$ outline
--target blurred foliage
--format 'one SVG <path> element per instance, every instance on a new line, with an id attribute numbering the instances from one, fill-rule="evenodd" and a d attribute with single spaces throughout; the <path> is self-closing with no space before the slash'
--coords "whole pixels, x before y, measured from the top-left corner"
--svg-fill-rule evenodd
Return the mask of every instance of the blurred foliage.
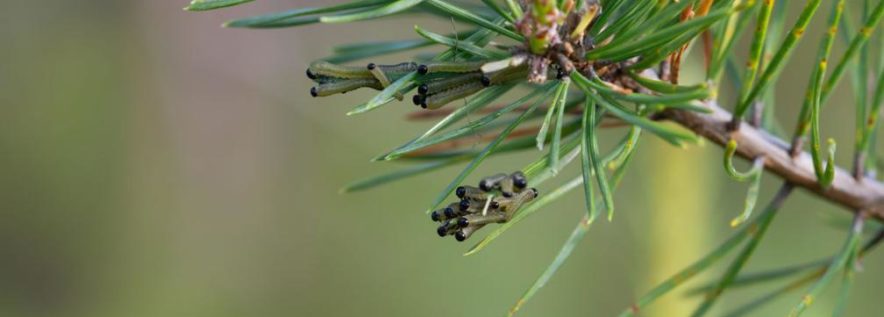
<path id="1" fill-rule="evenodd" d="M 337 190 L 359 175 L 401 168 L 369 164 L 368 160 L 424 131 L 430 123 L 402 123 L 406 110 L 395 104 L 357 118 L 346 117 L 347 107 L 373 96 L 365 92 L 323 100 L 309 99 L 303 71 L 310 61 L 328 55 L 327 47 L 366 40 L 366 30 L 378 30 L 377 41 L 413 38 L 414 17 L 399 17 L 394 21 L 315 27 L 282 32 L 220 31 L 216 26 L 235 17 L 285 9 L 305 4 L 258 2 L 218 15 L 189 15 L 174 1 L 125 2 L 91 0 L 13 3 L 1 26 L 3 64 L 0 68 L 0 149 L 2 220 L 0 230 L 0 314 L 4 316 L 208 316 L 275 315 L 482 316 L 502 314 L 552 259 L 586 211 L 580 194 L 567 195 L 521 223 L 479 255 L 462 258 L 467 247 L 434 237 L 423 208 L 462 169 L 449 167 L 369 192 L 340 196 Z M 614 223 L 596 222 L 583 244 L 519 314 L 529 316 L 613 315 L 662 280 L 706 254 L 732 233 L 728 222 L 742 210 L 745 185 L 728 181 L 717 160 L 723 150 L 710 146 L 692 146 L 683 151 L 645 137 L 615 197 L 618 213 Z M 744 271 L 753 272 L 823 258 L 841 249 L 849 219 L 843 211 L 800 192 L 790 199 Z M 789 96 L 803 94 L 814 57 L 801 51 L 817 48 L 818 36 L 800 44 L 777 87 L 777 116 L 788 121 L 801 107 Z M 845 316 L 865 316 L 878 314 L 877 288 L 884 277 L 874 266 L 882 257 L 872 252 L 861 261 L 868 269 L 858 273 Z M 645 316 L 686 315 L 700 301 L 677 291 L 647 309 Z M 854 113 L 829 107 L 820 126 L 833 138 L 851 139 Z M 766 291 L 755 286 L 729 291 L 712 315 L 729 312 Z M 517 169 L 533 161 L 535 155 L 515 153 L 493 159 L 493 166 L 480 166 L 474 175 Z M 758 309 L 756 316 L 779 315 L 793 307 L 801 293 L 793 291 Z M 831 287 L 804 316 L 828 315 L 836 304 L 837 287 Z M 420 21 L 444 35 L 469 30 L 465 24 Z M 662 166 L 675 163 L 691 169 L 691 178 L 671 178 Z M 604 131 L 599 136 L 602 148 L 611 149 L 622 136 Z M 653 191 L 657 183 L 685 191 L 677 197 Z M 832 90 L 831 100 L 852 100 L 847 86 Z M 698 276 L 692 286 L 718 281 L 720 271 Z M 702 79 L 702 68 L 688 65 L 683 76 Z M 786 20 L 795 21 L 801 8 L 791 4 Z M 821 34 L 826 25 L 813 23 L 807 34 Z M 860 4 L 848 1 L 853 16 L 861 16 Z M 836 161 L 850 162 L 849 151 L 839 151 Z M 737 94 L 725 86 L 720 94 L 735 100 Z M 572 166 L 560 173 L 578 176 L 580 167 Z M 775 188 L 774 179 L 764 178 L 762 188 Z M 563 180 L 555 179 L 543 189 L 557 188 Z M 750 43 L 737 43 L 738 51 L 747 52 Z M 763 190 L 759 201 L 767 201 L 773 193 Z M 383 62 L 394 62 L 408 57 L 398 54 Z"/>

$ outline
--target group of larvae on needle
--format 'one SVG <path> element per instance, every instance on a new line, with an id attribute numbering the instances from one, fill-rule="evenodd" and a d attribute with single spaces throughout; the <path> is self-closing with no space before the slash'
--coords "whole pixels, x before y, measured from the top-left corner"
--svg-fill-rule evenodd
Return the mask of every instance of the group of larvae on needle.
<path id="1" fill-rule="evenodd" d="M 459 186 L 455 192 L 460 201 L 454 202 L 443 208 L 432 212 L 431 219 L 441 224 L 437 229 L 437 233 L 441 238 L 452 234 L 457 241 L 463 241 L 467 239 L 478 230 L 488 224 L 495 223 L 503 223 L 509 221 L 520 207 L 535 199 L 539 193 L 536 188 L 527 188 L 527 178 L 520 172 L 515 172 L 509 175 L 504 173 L 498 174 L 484 178 L 479 182 L 478 187 L 466 186 Z"/>
<path id="2" fill-rule="evenodd" d="M 528 15 L 516 24 L 517 30 L 528 38 L 544 40 L 551 45 L 538 52 L 529 40 L 523 47 L 511 47 L 512 57 L 501 60 L 417 63 L 409 62 L 392 65 L 382 65 L 371 63 L 365 66 L 348 66 L 319 61 L 312 63 L 306 72 L 307 76 L 318 84 L 309 90 L 313 97 L 327 96 L 363 88 L 382 90 L 404 76 L 417 72 L 415 84 L 402 90 L 417 88 L 417 94 L 412 97 L 413 104 L 425 109 L 433 110 L 476 93 L 489 86 L 514 84 L 526 80 L 532 83 L 543 83 L 549 78 L 561 79 L 574 70 L 592 73 L 614 87 L 629 92 L 634 85 L 622 70 L 635 60 L 620 62 L 587 61 L 582 56 L 594 47 L 591 38 L 585 37 L 583 31 L 591 26 L 600 11 L 598 2 L 592 1 L 579 10 L 565 10 L 567 15 L 556 16 L 552 24 L 542 25 Z M 525 175 L 520 172 L 509 174 L 498 174 L 482 179 L 478 187 L 464 186 L 457 188 L 456 193 L 460 200 L 432 213 L 431 220 L 441 223 L 436 232 L 443 237 L 453 235 L 457 241 L 464 241 L 487 224 L 508 222 L 522 206 L 536 198 L 538 194 L 536 189 L 527 187 Z M 398 91 L 394 96 L 400 101 L 405 98 Z M 566 1 L 570 7 L 576 4 L 572 1 Z"/>
<path id="3" fill-rule="evenodd" d="M 311 88 L 310 93 L 315 97 L 344 93 L 364 87 L 382 90 L 396 80 L 412 72 L 416 72 L 422 76 L 415 95 L 411 98 L 414 104 L 425 109 L 437 109 L 447 104 L 474 94 L 489 86 L 503 84 L 523 79 L 528 75 L 528 67 L 506 67 L 492 73 L 483 73 L 482 68 L 487 61 L 451 63 L 420 64 L 409 62 L 393 65 L 379 65 L 372 62 L 365 67 L 344 66 L 319 61 L 313 63 L 306 72 L 307 76 L 319 84 Z M 527 179 L 521 171 L 510 174 L 503 173 L 483 178 L 476 187 L 470 186 L 460 186 L 454 191 L 460 200 L 431 213 L 431 219 L 440 224 L 436 231 L 440 237 L 454 236 L 457 241 L 464 241 L 481 228 L 492 223 L 503 223 L 509 221 L 519 208 L 537 197 L 538 191 L 534 188 L 527 188 Z M 555 76 L 561 78 L 565 72 L 558 71 Z M 397 96 L 401 101 L 403 96 Z"/>
<path id="4" fill-rule="evenodd" d="M 513 66 L 511 62 L 503 63 L 484 61 L 445 62 L 421 64 L 409 62 L 392 65 L 379 65 L 371 62 L 365 67 L 338 65 L 323 61 L 318 61 L 311 64 L 306 73 L 309 78 L 319 84 L 311 88 L 310 93 L 313 97 L 322 97 L 347 92 L 361 88 L 370 88 L 380 91 L 407 74 L 415 71 L 422 76 L 418 79 L 417 94 L 411 99 L 415 105 L 425 109 L 434 110 L 452 102 L 465 98 L 493 85 L 510 84 L 526 78 L 530 72 L 527 64 Z M 549 73 L 559 79 L 566 75 L 565 71 L 556 68 Z M 401 101 L 404 97 L 398 93 L 395 97 Z"/>

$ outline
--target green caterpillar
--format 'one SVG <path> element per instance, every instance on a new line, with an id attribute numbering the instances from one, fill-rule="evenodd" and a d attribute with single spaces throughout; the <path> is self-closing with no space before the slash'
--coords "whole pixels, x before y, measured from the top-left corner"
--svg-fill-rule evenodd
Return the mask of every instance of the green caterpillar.
<path id="1" fill-rule="evenodd" d="M 314 80 L 323 77 L 327 77 L 349 79 L 354 79 L 375 78 L 366 67 L 359 67 L 338 65 L 322 61 L 316 61 L 311 64 L 307 71 L 307 77 Z"/>
<path id="2" fill-rule="evenodd" d="M 367 64 L 367 67 L 361 67 L 337 65 L 323 61 L 318 61 L 311 64 L 306 71 L 306 76 L 320 85 L 311 88 L 311 95 L 315 97 L 343 93 L 360 88 L 365 87 L 381 90 L 392 84 L 392 81 L 417 70 L 418 66 L 416 63 L 408 62 L 392 65 L 378 65 L 374 63 Z M 402 96 L 397 93 L 397 98 L 401 100 Z"/>
<path id="3" fill-rule="evenodd" d="M 487 86 L 494 85 L 511 81 L 525 78 L 528 74 L 528 66 L 519 66 L 515 67 L 506 68 L 496 72 L 490 74 L 486 74 L 482 79 L 482 83 Z"/>
<path id="4" fill-rule="evenodd" d="M 334 81 L 329 81 L 321 83 L 318 85 L 311 88 L 310 93 L 313 97 L 326 96 L 341 93 L 343 93 L 365 87 L 372 88 L 378 90 L 382 90 L 383 88 L 382 84 L 377 80 L 373 78 L 362 78 L 358 79 L 353 79 Z"/>
<path id="5" fill-rule="evenodd" d="M 479 82 L 483 75 L 478 72 L 470 72 L 462 75 L 454 76 L 431 81 L 423 84 L 418 87 L 418 93 L 425 95 L 439 92 L 460 86 L 470 82 Z"/>
<path id="6" fill-rule="evenodd" d="M 368 67 L 347 66 L 334 64 L 323 61 L 317 61 L 312 63 L 306 72 L 307 77 L 313 80 L 320 80 L 324 78 L 339 78 L 346 79 L 369 78 L 374 78 L 371 69 L 378 68 L 390 78 L 397 78 L 414 71 L 418 70 L 418 65 L 413 62 L 408 62 L 392 65 L 377 65 L 371 62 Z"/>
<path id="7" fill-rule="evenodd" d="M 480 71 L 481 66 L 487 62 L 485 61 L 475 61 L 471 62 L 438 62 L 423 64 L 417 67 L 417 71 L 420 75 L 435 73 L 463 73 Z"/>
<path id="8" fill-rule="evenodd" d="M 426 96 L 425 98 L 421 98 L 420 106 L 427 109 L 437 109 L 455 100 L 461 99 L 484 89 L 484 85 L 480 82 L 471 82 L 441 92 Z"/>

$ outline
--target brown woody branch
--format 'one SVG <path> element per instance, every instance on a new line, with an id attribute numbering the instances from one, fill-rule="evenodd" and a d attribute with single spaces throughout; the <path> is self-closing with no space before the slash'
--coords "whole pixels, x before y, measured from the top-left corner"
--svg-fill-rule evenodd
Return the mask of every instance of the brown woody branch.
<path id="1" fill-rule="evenodd" d="M 763 131 L 749 125 L 742 125 L 736 131 L 730 131 L 727 127 L 733 115 L 719 106 L 714 102 L 707 102 L 713 113 L 705 114 L 682 110 L 670 109 L 664 114 L 666 118 L 683 126 L 711 141 L 720 145 L 724 145 L 733 138 L 738 144 L 737 155 L 750 160 L 764 156 L 766 170 L 781 177 L 783 180 L 805 189 L 825 199 L 845 207 L 852 212 L 864 212 L 880 221 L 884 219 L 884 185 L 873 178 L 855 179 L 851 173 L 841 168 L 836 169 L 834 181 L 829 188 L 823 189 L 818 185 L 810 154 L 803 152 L 794 157 L 790 156 L 788 143 Z"/>

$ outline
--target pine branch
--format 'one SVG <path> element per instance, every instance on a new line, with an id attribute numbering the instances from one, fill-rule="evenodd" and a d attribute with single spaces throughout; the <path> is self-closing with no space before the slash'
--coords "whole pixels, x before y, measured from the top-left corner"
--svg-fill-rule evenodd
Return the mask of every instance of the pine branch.
<path id="1" fill-rule="evenodd" d="M 676 109 L 670 109 L 665 112 L 665 117 L 693 131 L 699 135 L 724 147 L 730 139 L 736 140 L 739 145 L 736 154 L 749 160 L 764 156 L 766 170 L 795 185 L 804 188 L 822 198 L 842 206 L 851 212 L 862 211 L 879 220 L 884 220 L 884 184 L 870 178 L 855 180 L 848 170 L 838 167 L 832 184 L 826 190 L 820 187 L 815 174 L 811 156 L 806 152 L 801 152 L 795 157 L 789 156 L 789 143 L 749 125 L 742 125 L 737 131 L 729 131 L 728 126 L 733 114 L 718 106 L 715 102 L 706 102 L 712 112 L 707 114 Z"/>
<path id="2" fill-rule="evenodd" d="M 777 209 L 796 186 L 854 212 L 859 226 L 866 217 L 884 221 L 884 184 L 874 178 L 875 142 L 880 107 L 884 101 L 884 70 L 875 70 L 877 85 L 870 83 L 867 42 L 877 43 L 871 36 L 884 16 L 884 0 L 865 2 L 860 32 L 846 31 L 850 44 L 828 79 L 825 70 L 840 27 L 852 28 L 844 0 L 834 0 L 819 54 L 790 144 L 766 131 L 782 131 L 773 115 L 776 82 L 822 1 L 807 1 L 798 20 L 774 54 L 783 24 L 786 1 L 727 0 L 649 1 L 546 0 L 524 1 L 482 1 L 485 7 L 439 0 L 359 0 L 327 7 L 298 9 L 228 22 L 231 27 L 270 28 L 357 21 L 401 14 L 426 13 L 471 24 L 475 30 L 445 36 L 417 26 L 414 31 L 424 39 L 344 45 L 329 59 L 312 63 L 305 74 L 317 84 L 309 92 L 316 98 L 366 87 L 381 91 L 347 115 L 375 110 L 416 90 L 411 102 L 430 111 L 410 119 L 441 119 L 425 133 L 374 160 L 424 160 L 430 162 L 351 184 L 345 191 L 361 190 L 454 164 L 470 162 L 433 201 L 428 212 L 432 221 L 441 223 L 435 233 L 463 241 L 487 225 L 501 224 L 465 254 L 477 253 L 512 226 L 582 184 L 588 211 L 552 263 L 510 311 L 512 315 L 559 269 L 603 208 L 610 222 L 614 203 L 612 195 L 642 131 L 680 147 L 704 138 L 725 148 L 724 168 L 736 181 L 751 181 L 742 214 L 730 224 L 735 227 L 748 220 L 728 241 L 646 294 L 623 313 L 630 316 L 712 265 L 747 239 L 745 247 L 694 314 L 702 317 L 726 289 L 743 283 L 739 273 L 754 252 Z M 856 99 L 856 137 L 852 172 L 834 165 L 834 140 L 824 169 L 820 141 L 820 110 L 848 67 L 852 65 Z M 466 184 L 466 179 L 484 160 L 503 153 L 535 148 L 549 152 L 520 171 L 495 174 L 481 179 L 477 188 Z M 799 283 L 820 278 L 796 313 L 800 313 L 840 270 L 862 255 L 857 246 L 859 235 L 854 224 L 854 233 L 825 274 L 812 275 Z M 679 85 L 678 74 L 684 53 L 702 36 L 708 81 L 694 86 Z M 334 63 L 390 54 L 435 44 L 447 47 L 440 54 L 392 65 L 339 65 Z M 764 169 L 782 178 L 783 185 L 771 204 L 758 217 L 751 218 Z M 598 149 L 596 129 L 612 125 L 603 118 L 631 128 L 614 150 L 603 156 Z M 535 187 L 556 175 L 579 155 L 583 172 L 567 184 L 541 196 Z M 746 70 L 736 68 L 734 47 L 751 20 L 757 21 Z M 739 95 L 732 114 L 717 103 L 718 90 L 725 81 L 732 83 Z M 189 10 L 206 10 L 246 3 L 252 0 L 193 0 Z M 505 106 L 488 106 L 517 86 L 529 89 L 520 99 Z M 754 163 L 749 173 L 737 173 L 731 161 L 735 154 Z M 853 271 L 847 269 L 837 311 L 843 311 Z M 466 138 L 488 144 L 480 150 L 462 148 Z M 472 113 L 484 113 L 483 117 L 459 127 L 453 127 Z M 436 110 L 466 98 L 464 105 L 454 110 Z M 810 153 L 801 150 L 810 131 Z M 460 201 L 442 205 L 453 193 Z M 740 124 L 745 114 L 752 115 L 748 125 Z M 803 285 L 791 283 L 784 290 Z"/>

